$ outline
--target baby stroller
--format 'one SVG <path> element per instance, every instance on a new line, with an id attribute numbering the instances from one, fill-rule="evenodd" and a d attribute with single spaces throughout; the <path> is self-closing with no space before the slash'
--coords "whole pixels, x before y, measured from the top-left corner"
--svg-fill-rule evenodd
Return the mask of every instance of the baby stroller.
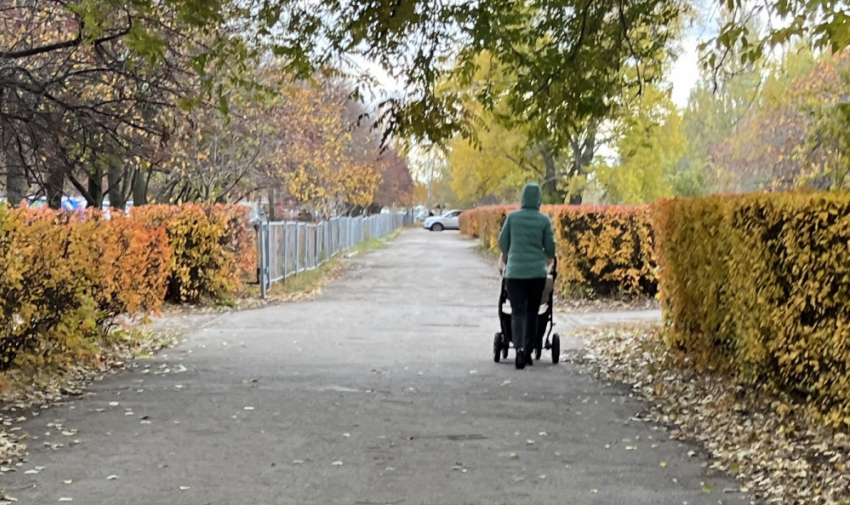
<path id="1" fill-rule="evenodd" d="M 538 315 L 538 330 L 534 344 L 533 350 L 535 354 L 534 360 L 539 361 L 543 349 L 551 350 L 552 362 L 557 365 L 560 355 L 560 337 L 558 333 L 551 334 L 554 326 L 553 314 L 554 289 L 551 289 L 557 276 L 557 260 L 554 260 L 552 266 L 549 277 L 551 284 L 547 288 L 548 294 L 544 293 L 544 298 L 540 308 L 546 310 Z M 509 350 L 513 345 L 511 322 L 511 313 L 504 313 L 504 304 L 508 300 L 506 282 L 503 275 L 501 285 L 501 291 L 498 306 L 498 313 L 501 327 L 501 331 L 495 334 L 493 349 L 494 362 L 498 363 L 502 359 L 507 359 Z M 544 333 L 546 338 L 544 343 Z"/>

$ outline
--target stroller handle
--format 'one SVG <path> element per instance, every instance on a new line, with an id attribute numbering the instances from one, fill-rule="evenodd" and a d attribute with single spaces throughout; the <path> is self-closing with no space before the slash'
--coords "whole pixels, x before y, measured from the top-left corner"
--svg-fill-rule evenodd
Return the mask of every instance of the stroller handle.
<path id="1" fill-rule="evenodd" d="M 548 269 L 548 275 L 552 275 L 553 279 L 557 277 L 557 255 L 551 259 L 552 263 L 551 264 L 551 268 Z M 502 263 L 500 259 L 499 270 L 500 278 L 504 279 L 505 277 L 506 264 Z"/>

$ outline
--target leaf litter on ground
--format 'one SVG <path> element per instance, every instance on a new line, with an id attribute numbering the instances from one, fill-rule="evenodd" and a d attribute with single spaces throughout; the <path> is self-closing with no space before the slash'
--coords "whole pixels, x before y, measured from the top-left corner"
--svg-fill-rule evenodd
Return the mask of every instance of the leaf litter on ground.
<path id="1" fill-rule="evenodd" d="M 68 397 L 81 396 L 88 385 L 109 375 L 114 375 L 125 369 L 140 366 L 133 358 L 138 355 L 151 355 L 162 349 L 175 345 L 179 340 L 179 335 L 172 332 L 137 330 L 128 333 L 128 337 L 112 339 L 109 344 L 99 349 L 96 359 L 78 363 L 60 370 L 52 369 L 27 370 L 13 369 L 5 373 L 3 378 L 10 386 L 0 393 L 0 465 L 12 469 L 27 456 L 26 434 L 20 433 L 13 425 L 27 419 L 21 413 L 32 412 L 32 416 L 38 416 L 39 410 L 51 405 L 61 405 Z M 51 423 L 66 436 L 76 435 L 76 430 L 62 430 L 61 423 Z M 64 444 L 50 444 L 50 448 L 59 448 Z M 110 406 L 118 406 L 118 402 L 110 402 Z M 78 444 L 79 440 L 74 440 L 70 445 Z"/>
<path id="2" fill-rule="evenodd" d="M 749 494 L 755 503 L 794 505 L 842 505 L 850 503 L 850 435 L 828 429 L 810 415 L 806 405 L 757 390 L 729 375 L 715 372 L 701 372 L 688 365 L 688 358 L 669 349 L 662 341 L 660 326 L 655 323 L 580 330 L 577 334 L 587 345 L 584 349 L 567 353 L 568 359 L 586 366 L 597 378 L 631 384 L 633 392 L 649 401 L 651 419 L 667 429 L 672 440 L 698 442 L 711 457 L 710 466 L 735 478 L 740 484 L 739 489 L 723 491 Z M 690 458 L 698 454 L 694 451 L 689 451 Z"/>

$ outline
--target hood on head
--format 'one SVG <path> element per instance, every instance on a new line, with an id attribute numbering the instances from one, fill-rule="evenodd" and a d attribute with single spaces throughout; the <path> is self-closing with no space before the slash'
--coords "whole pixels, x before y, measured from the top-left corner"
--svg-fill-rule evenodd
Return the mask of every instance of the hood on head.
<path id="1" fill-rule="evenodd" d="M 523 188 L 521 194 L 521 207 L 527 209 L 534 209 L 539 210 L 542 204 L 542 191 L 539 185 L 535 183 L 528 183 Z"/>

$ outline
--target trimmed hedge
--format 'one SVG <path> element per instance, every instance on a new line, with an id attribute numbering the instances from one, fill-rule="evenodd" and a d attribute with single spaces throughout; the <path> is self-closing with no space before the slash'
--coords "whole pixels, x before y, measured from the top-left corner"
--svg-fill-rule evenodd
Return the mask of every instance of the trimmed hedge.
<path id="1" fill-rule="evenodd" d="M 218 299 L 231 296 L 239 290 L 246 275 L 256 268 L 256 249 L 253 231 L 248 220 L 248 208 L 243 206 L 203 205 L 188 204 L 181 206 L 154 205 L 131 208 L 131 217 L 153 228 L 164 227 L 173 251 L 170 265 L 171 269 L 166 298 L 174 303 L 197 302 L 205 298 Z"/>
<path id="2" fill-rule="evenodd" d="M 0 210 L 0 369 L 8 369 L 23 350 L 30 359 L 46 359 L 52 356 L 62 356 L 71 361 L 83 351 L 85 338 L 102 335 L 120 314 L 139 315 L 157 311 L 162 305 L 171 251 L 163 229 L 149 230 L 139 223 L 121 217 L 105 220 L 101 213 L 61 213 L 45 210 Z"/>
<path id="3" fill-rule="evenodd" d="M 799 194 L 747 195 L 664 201 L 654 207 L 654 226 L 658 237 L 662 299 L 670 327 L 668 344 L 688 352 L 697 364 L 735 370 L 746 381 L 795 394 L 821 413 L 828 425 L 850 427 L 850 236 L 850 194 Z"/>
<path id="4" fill-rule="evenodd" d="M 649 208 L 644 206 L 635 207 L 613 206 L 581 206 L 557 205 L 542 208 L 552 219 L 557 247 L 558 263 L 558 292 L 591 297 L 620 295 L 655 296 L 658 284 L 656 275 L 653 239 Z M 471 237 L 478 237 L 483 247 L 494 252 L 498 252 L 498 235 L 506 217 L 517 206 L 494 206 L 479 208 L 464 212 L 460 217 L 461 233 Z"/>
<path id="5" fill-rule="evenodd" d="M 592 297 L 625 295 L 630 296 L 655 296 L 658 288 L 653 235 L 648 207 L 602 206 L 554 206 L 544 209 L 552 218 L 558 250 L 558 278 L 562 291 L 579 289 L 583 295 Z"/>
<path id="6" fill-rule="evenodd" d="M 239 289 L 242 279 L 255 268 L 253 234 L 242 206 L 209 206 L 187 205 L 178 207 L 156 206 L 137 209 L 129 218 L 119 214 L 107 218 L 99 211 L 73 213 L 45 210 L 0 208 L 0 371 L 27 361 L 42 366 L 46 361 L 61 364 L 79 359 L 113 327 L 118 315 L 143 316 L 158 312 L 167 296 L 176 301 L 196 301 L 201 298 L 227 296 Z"/>

